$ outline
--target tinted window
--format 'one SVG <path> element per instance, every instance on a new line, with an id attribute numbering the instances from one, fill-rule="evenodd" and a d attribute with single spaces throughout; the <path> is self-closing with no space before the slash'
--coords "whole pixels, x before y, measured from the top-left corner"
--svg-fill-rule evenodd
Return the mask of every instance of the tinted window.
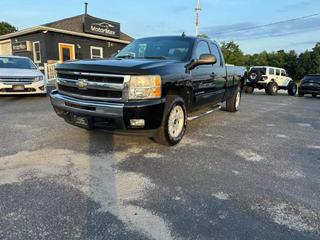
<path id="1" fill-rule="evenodd" d="M 275 75 L 275 69 L 271 68 L 269 70 L 269 74 L 271 75 Z"/>
<path id="2" fill-rule="evenodd" d="M 9 57 L 8 58 L 4 57 L 0 57 L 0 68 L 5 68 L 28 69 L 36 69 L 35 65 L 34 65 L 30 59 L 19 58 Z"/>
<path id="3" fill-rule="evenodd" d="M 279 76 L 280 76 L 280 70 L 278 69 L 276 69 L 276 75 Z"/>
<path id="4" fill-rule="evenodd" d="M 114 57 L 119 58 L 128 58 L 132 59 L 141 58 L 149 58 L 166 59 L 182 61 L 186 61 L 190 53 L 192 44 L 192 40 L 187 38 L 177 37 L 157 37 L 155 38 L 149 38 L 139 39 L 133 42 L 127 46 Z"/>
<path id="5" fill-rule="evenodd" d="M 266 75 L 266 73 L 267 69 L 265 68 L 263 68 L 259 67 L 261 68 L 257 67 L 255 68 L 253 68 L 258 70 L 263 74 L 261 75 Z"/>
<path id="6" fill-rule="evenodd" d="M 216 65 L 221 65 L 221 63 L 220 52 L 218 48 L 215 44 L 211 44 L 212 50 L 212 54 L 216 57 L 217 61 Z"/>
<path id="7" fill-rule="evenodd" d="M 320 82 L 320 75 L 310 75 L 306 76 L 302 79 L 305 80 L 310 80 L 318 82 Z"/>
<path id="8" fill-rule="evenodd" d="M 281 71 L 281 76 L 286 76 L 286 71 L 282 70 Z"/>
<path id="9" fill-rule="evenodd" d="M 208 42 L 202 41 L 200 41 L 197 46 L 196 51 L 196 59 L 200 59 L 200 56 L 204 54 L 211 54 L 209 47 L 210 46 L 206 43 Z"/>

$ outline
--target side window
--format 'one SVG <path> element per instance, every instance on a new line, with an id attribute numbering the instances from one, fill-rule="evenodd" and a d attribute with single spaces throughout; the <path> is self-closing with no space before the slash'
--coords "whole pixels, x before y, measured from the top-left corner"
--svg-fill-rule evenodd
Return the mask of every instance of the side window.
<path id="1" fill-rule="evenodd" d="M 200 41 L 197 46 L 196 51 L 196 59 L 199 59 L 202 54 L 211 54 L 209 47 L 210 46 L 206 43 L 208 42 L 202 41 Z"/>
<path id="2" fill-rule="evenodd" d="M 286 76 L 286 71 L 285 70 L 281 70 L 281 76 Z"/>
<path id="3" fill-rule="evenodd" d="M 275 69 L 271 68 L 269 70 L 269 75 L 275 75 Z"/>
<path id="4" fill-rule="evenodd" d="M 221 59 L 220 52 L 217 46 L 215 45 L 217 44 L 211 44 L 212 54 L 216 57 L 217 61 L 215 65 L 216 65 L 220 66 L 221 64 Z"/>
<path id="5" fill-rule="evenodd" d="M 276 75 L 279 76 L 280 76 L 280 69 L 276 69 Z"/>

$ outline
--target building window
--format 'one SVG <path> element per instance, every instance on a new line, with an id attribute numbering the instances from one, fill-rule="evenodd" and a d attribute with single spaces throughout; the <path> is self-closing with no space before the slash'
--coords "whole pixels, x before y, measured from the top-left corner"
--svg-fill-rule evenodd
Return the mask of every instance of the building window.
<path id="1" fill-rule="evenodd" d="M 33 42 L 33 52 L 34 62 L 37 63 L 41 63 L 41 54 L 40 47 L 40 43 L 39 41 L 37 42 Z"/>
<path id="2" fill-rule="evenodd" d="M 91 59 L 96 59 L 103 58 L 103 48 L 101 47 L 94 47 L 92 46 L 90 47 L 91 51 Z"/>

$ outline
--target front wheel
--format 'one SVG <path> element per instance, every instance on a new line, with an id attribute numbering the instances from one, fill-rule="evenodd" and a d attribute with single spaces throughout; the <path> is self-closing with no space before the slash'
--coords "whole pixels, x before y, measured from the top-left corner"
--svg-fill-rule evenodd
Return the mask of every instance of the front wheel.
<path id="1" fill-rule="evenodd" d="M 167 101 L 164 114 L 165 114 L 162 125 L 159 130 L 158 135 L 153 139 L 158 143 L 168 146 L 173 146 L 179 143 L 182 139 L 186 131 L 187 119 L 187 114 L 184 101 L 183 99 L 177 96 L 168 96 Z"/>
<path id="2" fill-rule="evenodd" d="M 297 85 L 297 84 L 293 82 L 291 82 L 288 86 L 288 94 L 291 96 L 295 96 L 297 92 L 297 88 L 298 90 Z"/>
<path id="3" fill-rule="evenodd" d="M 241 89 L 238 87 L 236 91 L 232 97 L 226 101 L 226 110 L 229 112 L 236 112 L 240 109 L 239 108 L 241 101 Z"/>

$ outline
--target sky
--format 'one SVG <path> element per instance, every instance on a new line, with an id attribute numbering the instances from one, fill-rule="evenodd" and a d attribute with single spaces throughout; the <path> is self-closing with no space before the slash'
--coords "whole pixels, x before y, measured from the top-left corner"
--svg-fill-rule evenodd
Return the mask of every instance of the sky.
<path id="1" fill-rule="evenodd" d="M 200 32 L 219 42 L 235 40 L 244 52 L 250 54 L 265 51 L 275 51 L 283 49 L 287 51 L 292 49 L 301 52 L 314 47 L 315 43 L 320 41 L 320 0 L 201 0 L 202 11 L 200 15 Z M 149 36 L 182 34 L 183 31 L 188 35 L 195 35 L 195 12 L 196 0 L 87 0 L 90 15 L 110 20 L 121 22 L 121 31 L 135 38 Z M 6 21 L 21 29 L 32 27 L 84 13 L 84 0 L 0 0 L 1 5 L 0 12 L 0 21 Z M 313 15 L 319 14 L 311 17 L 260 28 L 255 27 L 276 22 Z"/>

